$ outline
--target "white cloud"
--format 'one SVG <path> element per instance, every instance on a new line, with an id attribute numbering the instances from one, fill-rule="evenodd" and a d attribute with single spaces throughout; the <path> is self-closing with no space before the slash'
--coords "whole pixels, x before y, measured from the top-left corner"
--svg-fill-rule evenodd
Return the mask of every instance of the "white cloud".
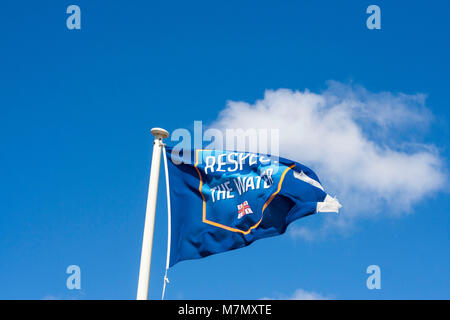
<path id="1" fill-rule="evenodd" d="M 301 289 L 297 289 L 291 296 L 279 295 L 275 298 L 270 298 L 266 297 L 261 299 L 262 300 L 326 300 L 330 299 L 322 295 L 312 291 L 308 291 Z"/>
<path id="2" fill-rule="evenodd" d="M 302 226 L 298 226 L 294 225 L 289 229 L 289 233 L 292 237 L 297 238 L 301 238 L 307 241 L 313 241 L 316 237 L 316 233 L 312 231 L 312 230 Z"/>
<path id="3" fill-rule="evenodd" d="M 327 90 L 320 93 L 283 89 L 266 91 L 263 99 L 251 104 L 244 102 L 229 101 L 214 123 L 210 127 L 222 130 L 231 129 L 279 129 L 279 152 L 281 156 L 295 160 L 313 169 L 318 175 L 327 192 L 338 197 L 343 206 L 339 219 L 329 218 L 327 223 L 336 226 L 346 227 L 358 218 L 370 217 L 383 213 L 390 216 L 409 212 L 414 204 L 437 191 L 441 190 L 446 182 L 443 162 L 434 146 L 420 141 L 422 132 L 426 130 L 433 118 L 431 113 L 426 107 L 424 94 L 410 95 L 390 92 L 372 93 L 361 87 L 333 82 L 329 82 Z M 299 236 L 314 237 L 305 229 L 297 232 Z"/>

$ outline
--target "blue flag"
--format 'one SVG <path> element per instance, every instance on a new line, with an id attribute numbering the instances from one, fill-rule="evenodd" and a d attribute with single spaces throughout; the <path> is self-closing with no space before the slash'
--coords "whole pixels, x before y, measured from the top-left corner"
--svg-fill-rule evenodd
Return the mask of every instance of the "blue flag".
<path id="1" fill-rule="evenodd" d="M 171 148 L 165 148 L 168 160 L 171 206 L 171 230 L 170 267 L 183 260 L 202 258 L 214 254 L 247 246 L 256 240 L 284 233 L 288 225 L 295 220 L 319 212 L 337 212 L 341 206 L 337 200 L 329 196 L 323 189 L 317 176 L 312 170 L 301 164 L 290 160 L 254 153 L 197 149 L 180 155 Z"/>

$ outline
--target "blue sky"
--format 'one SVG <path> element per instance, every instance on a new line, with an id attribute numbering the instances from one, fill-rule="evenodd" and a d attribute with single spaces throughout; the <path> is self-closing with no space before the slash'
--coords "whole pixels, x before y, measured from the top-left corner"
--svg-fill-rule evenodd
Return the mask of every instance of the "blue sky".
<path id="1" fill-rule="evenodd" d="M 191 2 L 142 1 L 58 1 L 4 1 L 0 13 L 0 142 L 0 299 L 134 299 L 136 294 L 152 144 L 150 128 L 157 126 L 172 130 L 192 127 L 194 119 L 213 124 L 229 100 L 251 103 L 264 98 L 264 90 L 284 88 L 303 91 L 321 92 L 328 89 L 327 80 L 356 84 L 372 92 L 414 95 L 420 93 L 426 95 L 426 108 L 433 115 L 425 129 L 417 130 L 414 126 L 402 131 L 396 141 L 412 141 L 435 147 L 443 164 L 441 170 L 446 175 L 448 163 L 450 81 L 448 3 L 397 1 L 198 1 Z M 449 198 L 446 185 L 417 200 L 407 213 L 372 215 L 370 211 L 344 231 L 328 230 L 326 235 L 312 242 L 289 234 L 258 241 L 246 248 L 176 265 L 169 273 L 168 299 L 231 299 L 290 298 L 300 289 L 326 298 L 347 299 L 450 299 Z M 161 292 L 167 232 L 164 183 L 162 178 L 158 203 L 149 298 L 158 299 Z M 365 10 L 372 3 L 381 7 L 381 30 L 367 30 Z M 81 290 L 67 290 L 65 268 L 73 264 L 81 267 Z M 67 30 L 66 9 L 72 3 L 81 7 L 81 30 Z M 373 264 L 381 266 L 382 290 L 368 290 L 366 268 Z M 325 218 L 317 215 L 293 223 L 314 229 Z M 294 160 L 310 165 L 300 158 Z"/>

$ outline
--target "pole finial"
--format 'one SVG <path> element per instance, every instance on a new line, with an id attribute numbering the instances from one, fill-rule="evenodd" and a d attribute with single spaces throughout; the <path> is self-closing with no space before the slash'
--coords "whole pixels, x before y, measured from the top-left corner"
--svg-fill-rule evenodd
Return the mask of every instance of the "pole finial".
<path id="1" fill-rule="evenodd" d="M 166 130 L 162 128 L 152 128 L 151 130 L 151 134 L 155 136 L 155 138 L 159 139 L 163 139 L 169 137 L 169 132 Z"/>

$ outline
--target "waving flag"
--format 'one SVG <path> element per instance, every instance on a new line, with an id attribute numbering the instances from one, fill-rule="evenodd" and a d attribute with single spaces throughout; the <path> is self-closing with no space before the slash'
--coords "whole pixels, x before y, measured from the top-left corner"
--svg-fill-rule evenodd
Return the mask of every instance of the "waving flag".
<path id="1" fill-rule="evenodd" d="M 253 153 L 199 149 L 192 151 L 192 157 L 179 155 L 171 148 L 166 148 L 166 153 L 169 160 L 169 172 L 171 208 L 171 234 L 170 267 L 183 260 L 200 258 L 214 254 L 247 246 L 256 240 L 284 233 L 288 225 L 295 220 L 319 212 L 337 212 L 341 206 L 337 200 L 329 196 L 324 190 L 316 174 L 310 169 L 296 162 L 282 158 L 273 158 L 267 155 Z M 194 163 L 182 160 L 193 157 Z"/>

